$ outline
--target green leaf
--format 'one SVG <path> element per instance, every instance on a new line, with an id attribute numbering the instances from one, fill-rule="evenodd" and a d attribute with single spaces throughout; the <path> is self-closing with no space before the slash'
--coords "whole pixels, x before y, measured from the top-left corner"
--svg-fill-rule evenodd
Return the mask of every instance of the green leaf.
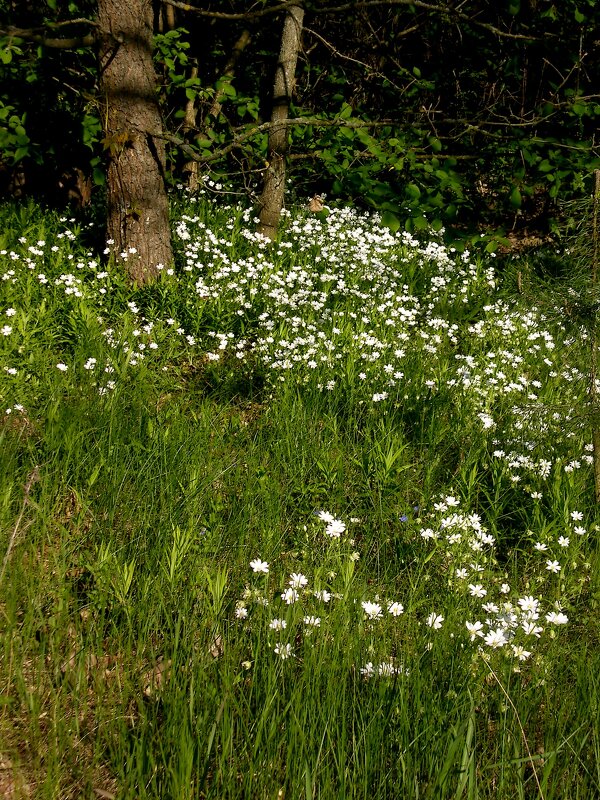
<path id="1" fill-rule="evenodd" d="M 413 200 L 418 200 L 421 196 L 421 191 L 417 185 L 413 183 L 406 184 L 405 191 L 409 198 Z"/>
<path id="2" fill-rule="evenodd" d="M 98 167 L 93 168 L 93 180 L 94 184 L 98 186 L 102 186 L 105 184 L 106 178 L 104 171 Z"/>
<path id="3" fill-rule="evenodd" d="M 389 228 L 393 233 L 399 230 L 400 226 L 400 221 L 397 216 L 393 213 L 389 211 L 385 211 L 382 216 L 382 224 Z"/>
<path id="4" fill-rule="evenodd" d="M 584 22 L 586 18 L 584 14 L 577 8 L 574 11 L 574 17 L 576 21 L 576 22 L 580 24 Z"/>
<path id="5" fill-rule="evenodd" d="M 515 208 L 520 208 L 522 204 L 522 196 L 520 191 L 518 187 L 514 187 L 510 195 L 509 200 L 510 204 Z"/>
<path id="6" fill-rule="evenodd" d="M 13 163 L 15 163 L 26 157 L 29 153 L 29 147 L 20 147 L 15 150 L 13 157 Z"/>

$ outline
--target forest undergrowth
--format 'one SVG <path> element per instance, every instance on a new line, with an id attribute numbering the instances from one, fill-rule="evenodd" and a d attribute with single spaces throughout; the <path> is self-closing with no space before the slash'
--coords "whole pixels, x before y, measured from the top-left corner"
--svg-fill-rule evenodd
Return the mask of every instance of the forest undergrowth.
<path id="1" fill-rule="evenodd" d="M 26 204 L 0 209 L 0 633 L 0 797 L 207 798 L 563 798 L 587 800 L 600 794 L 598 514 L 594 496 L 590 332 L 570 310 L 569 293 L 540 291 L 555 279 L 525 257 L 517 263 L 445 244 L 441 233 L 419 238 L 386 229 L 377 216 L 342 207 L 289 212 L 273 245 L 256 234 L 252 210 L 216 203 L 202 195 L 174 200 L 175 265 L 150 286 L 131 288 L 90 225 Z M 569 255 L 553 255 L 567 277 Z"/>

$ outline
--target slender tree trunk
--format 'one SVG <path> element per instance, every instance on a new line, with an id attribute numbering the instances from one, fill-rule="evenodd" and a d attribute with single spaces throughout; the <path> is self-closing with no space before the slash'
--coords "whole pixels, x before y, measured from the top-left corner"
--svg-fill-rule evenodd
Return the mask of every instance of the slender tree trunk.
<path id="1" fill-rule="evenodd" d="M 183 130 L 184 136 L 187 140 L 191 131 L 196 128 L 197 118 L 197 107 L 194 99 L 188 99 L 186 103 Z M 187 161 L 183 168 L 183 172 L 186 176 L 188 188 L 193 191 L 197 190 L 199 186 L 198 173 L 198 162 L 194 161 Z M 190 79 L 196 79 L 198 75 L 198 67 L 196 62 L 191 67 Z"/>
<path id="2" fill-rule="evenodd" d="M 275 77 L 273 97 L 273 106 L 268 141 L 268 164 L 265 171 L 263 191 L 260 199 L 259 222 L 258 231 L 270 239 L 275 238 L 284 201 L 286 169 L 286 156 L 288 148 L 288 132 L 286 122 L 289 115 L 289 107 L 294 87 L 296 66 L 300 46 L 304 12 L 302 0 L 287 9 L 282 35 L 280 52 Z"/>
<path id="3" fill-rule="evenodd" d="M 156 78 L 152 58 L 152 27 L 153 21 L 152 0 L 98 0 L 98 18 L 100 26 L 99 64 L 100 70 L 100 93 L 103 104 L 104 142 L 108 154 L 107 189 L 107 233 L 111 248 L 122 261 L 131 279 L 141 285 L 157 277 L 159 264 L 167 265 L 172 259 L 167 194 L 165 180 L 165 160 L 164 143 L 150 134 L 162 132 L 162 122 L 156 95 Z"/>
<path id="4" fill-rule="evenodd" d="M 227 62 L 220 78 L 233 78 L 237 62 L 251 39 L 251 33 L 248 29 L 244 29 L 235 44 L 230 57 Z M 196 127 L 198 110 L 194 100 L 189 100 L 186 105 L 184 123 L 184 133 L 188 134 Z M 215 95 L 202 126 L 203 133 L 207 128 L 206 120 L 212 118 L 213 121 L 220 113 L 224 96 L 224 91 L 222 87 Z M 189 161 L 184 166 L 183 170 L 187 175 L 188 188 L 194 191 L 199 188 L 198 169 L 198 161 Z M 198 68 L 194 65 L 190 77 L 195 78 L 198 74 Z M 201 138 L 202 134 L 197 138 Z"/>

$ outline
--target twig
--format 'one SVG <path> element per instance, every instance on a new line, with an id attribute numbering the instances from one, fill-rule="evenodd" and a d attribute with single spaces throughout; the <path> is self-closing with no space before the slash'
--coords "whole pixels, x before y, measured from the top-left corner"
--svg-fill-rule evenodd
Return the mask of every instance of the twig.
<path id="1" fill-rule="evenodd" d="M 262 9 L 250 10 L 246 12 L 237 13 L 225 12 L 218 12 L 202 9 L 180 0 L 162 0 L 163 3 L 172 6 L 181 10 L 197 14 L 201 16 L 215 19 L 234 20 L 246 20 L 260 17 L 271 13 L 275 13 L 285 10 L 290 7 L 293 3 L 289 1 L 281 3 L 277 5 Z"/>

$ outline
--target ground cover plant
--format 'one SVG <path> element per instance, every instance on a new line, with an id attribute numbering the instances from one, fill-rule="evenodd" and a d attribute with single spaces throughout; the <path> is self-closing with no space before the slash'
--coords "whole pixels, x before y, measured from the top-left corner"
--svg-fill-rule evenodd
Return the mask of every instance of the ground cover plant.
<path id="1" fill-rule="evenodd" d="M 589 342 L 560 297 L 550 303 L 530 287 L 526 264 L 499 267 L 492 255 L 451 248 L 437 233 L 421 239 L 383 227 L 379 217 L 344 208 L 290 212 L 274 245 L 255 235 L 252 210 L 213 202 L 203 193 L 174 200 L 177 261 L 153 285 L 131 289 L 92 226 L 30 206 L 4 206 L 0 239 L 1 347 L 0 796 L 159 798 L 388 798 L 588 798 L 600 792 L 597 509 L 594 498 L 589 390 Z"/>

